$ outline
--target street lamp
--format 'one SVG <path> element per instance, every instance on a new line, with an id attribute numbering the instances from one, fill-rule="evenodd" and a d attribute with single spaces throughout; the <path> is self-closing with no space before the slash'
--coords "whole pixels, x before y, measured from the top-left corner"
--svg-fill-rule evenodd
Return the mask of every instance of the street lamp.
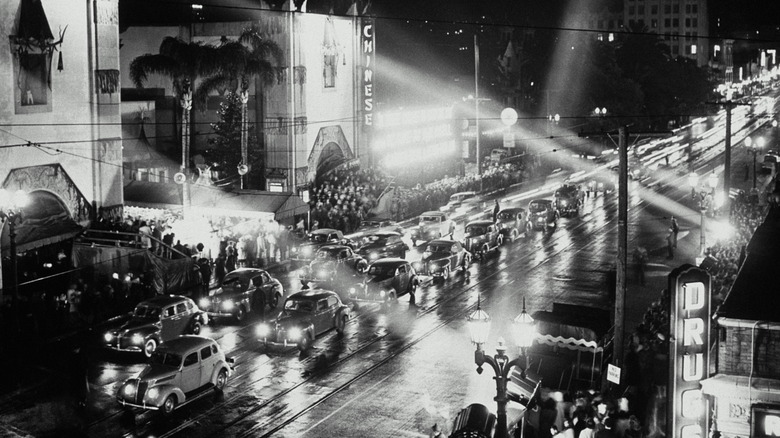
<path id="1" fill-rule="evenodd" d="M 757 156 L 765 145 L 765 141 L 764 137 L 758 137 L 755 141 L 750 137 L 746 137 L 744 142 L 749 152 L 752 152 L 753 156 L 753 189 L 757 189 L 757 177 L 756 168 Z"/>
<path id="2" fill-rule="evenodd" d="M 29 197 L 25 191 L 20 189 L 14 192 L 10 192 L 3 188 L 0 192 L 0 232 L 7 222 L 9 229 L 9 249 L 11 265 L 11 292 L 12 298 L 15 302 L 18 297 L 17 265 L 16 242 L 16 234 L 15 229 L 17 222 L 21 222 L 23 209 L 29 202 Z M 2 268 L 0 262 L 0 281 L 2 278 Z M 2 289 L 0 289 L 0 302 L 2 302 Z M 4 288 L 5 282 L 0 285 Z"/>
<path id="3" fill-rule="evenodd" d="M 511 360 L 506 354 L 507 349 L 504 339 L 500 337 L 496 349 L 496 354 L 492 356 L 486 354 L 482 348 L 487 340 L 491 323 L 490 317 L 485 311 L 481 309 L 479 299 L 477 308 L 467 319 L 472 343 L 476 345 L 474 358 L 478 374 L 482 373 L 483 365 L 487 363 L 493 370 L 496 383 L 497 394 L 494 399 L 497 403 L 497 420 L 495 434 L 495 438 L 506 438 L 508 434 L 506 406 L 509 400 L 507 392 L 507 385 L 512 367 L 517 367 L 521 369 L 521 376 L 525 378 L 528 361 L 527 348 L 531 346 L 535 338 L 535 329 L 533 319 L 525 310 L 525 301 L 523 297 L 523 310 L 513 321 L 513 331 L 520 350 L 521 356 Z"/>

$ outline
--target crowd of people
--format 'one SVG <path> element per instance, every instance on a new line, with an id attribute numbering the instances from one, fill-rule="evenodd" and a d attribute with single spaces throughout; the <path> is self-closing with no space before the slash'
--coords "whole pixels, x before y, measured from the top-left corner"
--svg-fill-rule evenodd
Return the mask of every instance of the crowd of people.
<path id="1" fill-rule="evenodd" d="M 376 205 L 378 199 L 389 183 L 389 179 L 380 171 L 355 167 L 345 167 L 335 169 L 310 188 L 310 206 L 312 225 L 316 224 L 318 228 L 333 228 L 349 233 L 357 229 L 363 219 L 369 216 L 370 212 Z"/>

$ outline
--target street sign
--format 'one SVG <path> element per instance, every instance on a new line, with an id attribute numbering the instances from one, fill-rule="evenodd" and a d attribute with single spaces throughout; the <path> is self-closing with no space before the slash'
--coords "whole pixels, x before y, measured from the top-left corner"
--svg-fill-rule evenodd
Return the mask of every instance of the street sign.
<path id="1" fill-rule="evenodd" d="M 620 384 L 620 380 L 621 368 L 616 366 L 612 364 L 608 364 L 607 377 L 608 381 L 616 384 Z"/>
<path id="2" fill-rule="evenodd" d="M 514 134 L 511 132 L 505 132 L 503 136 L 503 147 L 506 148 L 513 148 L 515 147 Z"/>

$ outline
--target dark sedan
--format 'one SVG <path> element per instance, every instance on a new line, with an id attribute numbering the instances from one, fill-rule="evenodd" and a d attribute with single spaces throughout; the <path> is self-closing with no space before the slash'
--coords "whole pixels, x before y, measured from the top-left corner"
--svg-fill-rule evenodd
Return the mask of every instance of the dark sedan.
<path id="1" fill-rule="evenodd" d="M 241 268 L 227 274 L 222 283 L 221 287 L 211 292 L 210 296 L 202 298 L 198 304 L 211 318 L 228 317 L 233 318 L 238 321 L 242 321 L 246 314 L 253 311 L 262 313 L 266 305 L 272 309 L 276 308 L 284 295 L 283 287 L 279 281 L 264 270 L 255 268 Z"/>
<path id="2" fill-rule="evenodd" d="M 403 242 L 401 233 L 392 231 L 379 231 L 361 236 L 356 239 L 357 253 L 369 261 L 373 261 L 384 258 L 390 257 L 405 258 L 406 253 L 409 249 L 408 245 Z"/>
<path id="3" fill-rule="evenodd" d="M 420 262 L 415 263 L 414 267 L 416 272 L 422 274 L 431 276 L 437 278 L 445 279 L 449 278 L 451 272 L 460 268 L 465 272 L 468 268 L 471 262 L 472 256 L 459 242 L 450 240 L 435 240 L 428 243 L 422 257 Z"/>
<path id="4" fill-rule="evenodd" d="M 302 351 L 308 350 L 317 336 L 334 328 L 342 334 L 350 316 L 350 311 L 335 292 L 321 289 L 314 289 L 296 293 L 288 297 L 285 301 L 283 309 L 274 320 L 256 325 L 256 335 L 266 345 L 271 344 L 296 345 Z"/>
<path id="5" fill-rule="evenodd" d="M 364 302 L 374 302 L 385 303 L 394 302 L 397 298 L 406 294 L 410 294 L 410 301 L 415 302 L 414 294 L 419 284 L 416 272 L 408 261 L 398 258 L 384 258 L 376 261 L 369 266 L 364 281 L 353 286 L 348 290 L 351 303 Z"/>

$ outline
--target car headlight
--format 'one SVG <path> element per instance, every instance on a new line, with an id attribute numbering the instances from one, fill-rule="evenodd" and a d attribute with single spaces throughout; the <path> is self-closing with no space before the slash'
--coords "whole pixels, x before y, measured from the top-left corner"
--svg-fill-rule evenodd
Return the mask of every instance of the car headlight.
<path id="1" fill-rule="evenodd" d="M 292 247 L 291 250 L 292 253 L 297 253 L 298 251 L 298 247 Z"/>
<path id="2" fill-rule="evenodd" d="M 379 254 L 377 252 L 373 252 L 369 254 L 369 258 L 372 260 L 375 260 L 379 258 Z"/>
<path id="3" fill-rule="evenodd" d="M 429 269 L 433 272 L 439 271 L 441 268 L 442 267 L 436 264 L 431 264 L 429 267 Z"/>
<path id="4" fill-rule="evenodd" d="M 301 252 L 303 255 L 308 256 L 312 254 L 312 249 L 308 247 L 305 248 L 301 250 Z"/>
<path id="5" fill-rule="evenodd" d="M 159 393 L 159 391 L 157 387 L 153 387 L 147 391 L 147 397 L 150 399 L 155 399 L 158 397 Z"/>
<path id="6" fill-rule="evenodd" d="M 269 325 L 264 323 L 260 324 L 256 327 L 256 335 L 259 337 L 263 338 L 267 337 L 270 333 L 271 329 Z"/>
<path id="7" fill-rule="evenodd" d="M 538 222 L 542 222 L 544 221 L 544 217 L 538 217 L 537 220 Z"/>
<path id="8" fill-rule="evenodd" d="M 293 327 L 289 329 L 287 338 L 290 340 L 296 341 L 301 338 L 302 334 L 302 332 L 300 328 L 296 327 Z"/>
<path id="9" fill-rule="evenodd" d="M 127 397 L 132 398 L 135 396 L 136 392 L 137 389 L 135 384 L 133 383 L 129 383 L 127 384 L 126 384 L 123 390 L 124 395 Z"/>
<path id="10" fill-rule="evenodd" d="M 108 332 L 104 334 L 104 339 L 106 342 L 110 342 L 112 341 L 114 337 L 112 333 Z"/>
<path id="11" fill-rule="evenodd" d="M 420 262 L 414 262 L 413 265 L 412 265 L 415 270 L 419 270 L 423 267 L 422 266 Z"/>
<path id="12" fill-rule="evenodd" d="M 143 336 L 140 334 L 133 334 L 131 338 L 131 342 L 134 344 L 142 344 L 144 341 L 144 336 Z"/>
<path id="13" fill-rule="evenodd" d="M 386 294 L 387 293 L 383 290 L 380 290 L 379 292 L 379 296 L 382 298 L 384 298 Z"/>
<path id="14" fill-rule="evenodd" d="M 564 200 L 562 201 L 561 202 L 562 206 L 566 206 L 568 205 L 568 201 Z"/>
<path id="15" fill-rule="evenodd" d="M 351 295 L 357 294 L 355 293 L 357 292 L 355 287 L 350 287 L 352 288 L 349 288 L 348 293 Z"/>
<path id="16" fill-rule="evenodd" d="M 323 269 L 318 271 L 318 278 L 326 278 L 329 276 L 329 272 L 328 271 Z"/>
<path id="17" fill-rule="evenodd" d="M 222 302 L 222 308 L 225 310 L 229 311 L 233 309 L 234 307 L 234 302 L 231 300 L 226 300 Z"/>
<path id="18" fill-rule="evenodd" d="M 207 298 L 203 298 L 199 300 L 198 304 L 200 308 L 205 308 L 209 307 L 210 303 L 210 300 Z"/>

